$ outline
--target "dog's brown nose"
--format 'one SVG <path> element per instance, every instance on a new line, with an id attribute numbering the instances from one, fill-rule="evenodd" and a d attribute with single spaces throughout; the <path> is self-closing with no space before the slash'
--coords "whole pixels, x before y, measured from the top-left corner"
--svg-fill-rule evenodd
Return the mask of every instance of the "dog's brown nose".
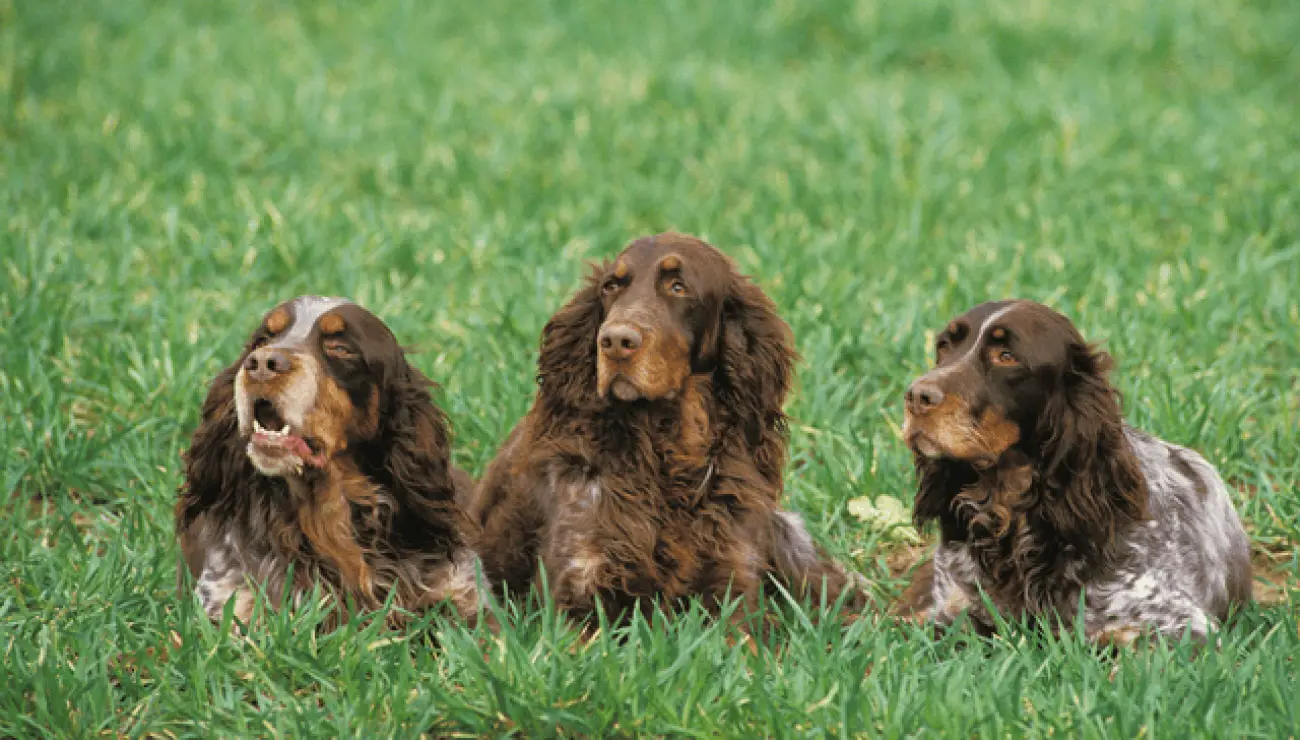
<path id="1" fill-rule="evenodd" d="M 941 404 L 944 398 L 944 393 L 934 384 L 921 380 L 917 380 L 910 385 L 905 395 L 905 400 L 908 407 L 913 413 L 924 413 Z"/>
<path id="2" fill-rule="evenodd" d="M 629 358 L 634 355 L 642 344 L 643 338 L 639 329 L 629 323 L 612 323 L 602 327 L 598 336 L 598 342 L 602 353 L 608 358 L 619 360 Z"/>
<path id="3" fill-rule="evenodd" d="M 269 381 L 275 377 L 289 372 L 292 366 L 291 359 L 288 354 L 280 350 L 268 348 L 260 348 L 251 353 L 245 361 L 244 368 L 249 379 L 261 382 Z"/>

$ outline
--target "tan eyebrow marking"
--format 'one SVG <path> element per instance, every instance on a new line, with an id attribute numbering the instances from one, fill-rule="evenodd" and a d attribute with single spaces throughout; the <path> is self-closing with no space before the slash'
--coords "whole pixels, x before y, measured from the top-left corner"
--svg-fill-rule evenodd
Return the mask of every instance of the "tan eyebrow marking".
<path id="1" fill-rule="evenodd" d="M 266 323 L 267 330 L 272 334 L 278 334 L 284 330 L 288 326 L 290 319 L 288 312 L 282 307 L 278 307 L 267 316 Z"/>
<path id="2" fill-rule="evenodd" d="M 661 269 L 668 271 L 680 270 L 681 266 L 681 258 L 675 254 L 671 254 L 665 257 L 664 257 L 660 264 Z"/>
<path id="3" fill-rule="evenodd" d="M 994 339 L 1001 340 L 1006 338 L 1007 333 L 1005 329 L 1000 327 L 996 327 L 992 332 L 991 335 Z"/>
<path id="4" fill-rule="evenodd" d="M 616 265 L 613 273 L 614 277 L 621 280 L 627 276 L 628 272 L 628 267 L 625 261 L 620 260 Z"/>
<path id="5" fill-rule="evenodd" d="M 957 323 L 954 321 L 948 324 L 945 331 L 950 334 L 955 335 L 958 330 Z"/>
<path id="6" fill-rule="evenodd" d="M 345 328 L 345 323 L 343 318 L 334 312 L 321 317 L 319 324 L 322 333 L 326 335 L 332 335 L 342 333 Z"/>

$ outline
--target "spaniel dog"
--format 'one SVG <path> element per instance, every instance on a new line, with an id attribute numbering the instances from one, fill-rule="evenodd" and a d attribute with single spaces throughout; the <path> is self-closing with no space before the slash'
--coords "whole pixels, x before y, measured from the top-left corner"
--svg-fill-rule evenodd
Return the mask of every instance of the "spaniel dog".
<path id="1" fill-rule="evenodd" d="M 450 468 L 447 424 L 429 394 L 429 381 L 409 363 L 391 331 L 369 311 L 345 300 L 304 295 L 269 311 L 237 359 L 212 382 L 185 463 L 185 481 L 174 513 L 183 558 L 179 574 L 182 588 L 192 575 L 204 610 L 216 621 L 231 598 L 235 616 L 245 623 L 252 615 L 254 590 L 260 587 L 277 599 L 287 590 L 296 604 L 317 585 L 336 602 L 327 623 L 335 623 L 351 604 L 364 610 L 379 607 L 390 597 L 403 610 L 417 610 L 448 600 L 467 617 L 477 611 L 476 560 L 466 541 L 474 528 L 456 502 L 456 488 L 471 486 L 467 476 Z"/>
<path id="2" fill-rule="evenodd" d="M 918 525 L 937 519 L 941 537 L 932 565 L 921 577 L 931 579 L 928 613 L 940 625 L 948 625 L 964 611 L 978 629 L 991 632 L 994 622 L 984 606 L 986 598 L 1003 616 L 1047 616 L 1068 627 L 1082 614 L 1082 631 L 1099 642 L 1121 645 L 1146 632 L 1203 639 L 1234 608 L 1252 599 L 1248 539 L 1217 471 L 1196 452 L 1155 438 L 1124 423 L 1117 392 L 1106 381 L 1111 357 L 1089 346 L 1068 319 L 1046 307 L 1026 300 L 983 303 L 951 322 L 936 340 L 936 365 L 906 391 L 905 441 L 914 453 L 919 482 L 914 514 Z"/>
<path id="3" fill-rule="evenodd" d="M 476 490 L 470 514 L 482 527 L 481 553 L 487 578 L 517 594 L 526 592 L 543 570 L 553 602 L 578 619 L 590 614 L 598 603 L 614 618 L 653 604 L 669 610 L 694 596 L 715 611 L 727 593 L 741 598 L 749 616 L 767 579 L 773 578 L 796 597 L 836 601 L 852 578 L 818 549 L 798 515 L 781 509 L 787 425 L 781 408 L 791 382 L 794 353 L 790 331 L 760 288 L 736 273 L 728 257 L 698 238 L 668 233 L 633 241 L 614 262 L 596 268 L 580 291 L 544 327 L 539 358 L 539 389 L 530 413 L 514 428 Z M 861 595 L 855 588 L 844 603 Z"/>

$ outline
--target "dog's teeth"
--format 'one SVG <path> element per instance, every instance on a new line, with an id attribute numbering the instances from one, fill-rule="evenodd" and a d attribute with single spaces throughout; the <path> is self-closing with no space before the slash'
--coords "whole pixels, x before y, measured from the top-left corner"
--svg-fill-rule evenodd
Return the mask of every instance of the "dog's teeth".
<path id="1" fill-rule="evenodd" d="M 255 432 L 264 433 L 267 432 L 255 417 L 254 422 Z"/>
<path id="2" fill-rule="evenodd" d="M 286 423 L 282 428 L 279 433 L 280 435 L 285 436 L 289 434 L 290 430 L 290 425 Z"/>

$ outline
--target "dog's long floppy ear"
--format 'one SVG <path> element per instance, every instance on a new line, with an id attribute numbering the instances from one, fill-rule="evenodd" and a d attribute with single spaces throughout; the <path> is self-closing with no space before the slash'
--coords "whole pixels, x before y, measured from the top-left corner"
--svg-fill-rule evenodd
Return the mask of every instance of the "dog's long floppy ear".
<path id="1" fill-rule="evenodd" d="M 543 329 L 538 364 L 539 400 L 553 410 L 560 411 L 579 409 L 592 405 L 597 400 L 597 337 L 603 318 L 604 309 L 599 290 L 599 278 L 607 268 L 603 265 L 592 265 L 590 273 L 581 289 L 547 323 Z"/>
<path id="2" fill-rule="evenodd" d="M 190 447 L 183 455 L 184 481 L 180 487 L 174 509 L 174 527 L 182 550 L 177 572 L 177 589 L 184 593 L 189 576 L 197 577 L 202 567 L 202 542 L 205 537 L 195 523 L 205 512 L 224 509 L 230 517 L 241 508 L 240 498 L 246 502 L 273 499 L 278 482 L 257 473 L 246 454 L 247 441 L 241 438 L 234 398 L 235 377 L 244 360 L 247 350 L 236 362 L 219 373 L 211 383 L 202 406 L 199 425 L 192 435 Z"/>
<path id="3" fill-rule="evenodd" d="M 190 448 L 183 455 L 185 480 L 181 487 L 175 513 L 178 533 L 186 528 L 197 516 L 227 497 L 236 496 L 255 496 L 263 487 L 269 487 L 267 480 L 256 472 L 246 454 L 247 442 L 240 437 L 234 398 L 234 380 L 244 358 L 242 354 L 239 360 L 219 373 L 211 383 L 202 407 L 200 424 L 192 435 Z"/>
<path id="4" fill-rule="evenodd" d="M 785 460 L 786 422 L 783 405 L 793 380 L 793 366 L 797 356 L 790 328 L 778 314 L 773 303 L 760 288 L 742 276 L 733 274 L 730 287 L 721 307 L 716 369 L 717 391 L 724 407 L 737 417 L 749 448 L 753 452 L 760 471 L 769 481 L 779 484 Z"/>
<path id="5" fill-rule="evenodd" d="M 406 359 L 405 353 L 394 339 L 383 351 L 366 355 L 369 363 L 381 366 L 377 375 L 380 379 L 378 426 L 375 438 L 358 449 L 358 459 L 367 475 L 389 490 L 395 500 L 396 508 L 389 523 L 391 540 L 403 548 L 427 552 L 446 552 L 460 546 L 470 523 L 456 504 L 450 457 L 450 434 L 445 416 L 433 401 L 431 390 L 434 384 Z"/>
<path id="6" fill-rule="evenodd" d="M 1043 514 L 1063 533 L 1087 526 L 1088 532 L 1077 532 L 1080 540 L 1093 542 L 1102 547 L 1113 541 L 1120 528 L 1146 516 L 1147 488 L 1137 460 L 1125 436 L 1119 396 L 1106 379 L 1113 361 L 1109 355 L 1088 345 L 1079 337 L 1069 345 L 1067 365 L 1062 372 L 1057 392 L 1051 394 L 1039 423 L 1038 436 L 1041 441 L 1041 477 L 1054 493 L 1044 501 Z"/>
<path id="7" fill-rule="evenodd" d="M 917 482 L 917 489 L 913 510 L 913 523 L 919 530 L 931 521 L 939 520 L 941 533 L 946 541 L 965 541 L 967 534 L 967 517 L 954 516 L 954 502 L 962 490 L 978 481 L 978 474 L 970 465 L 949 460 L 931 460 L 918 455 L 913 458 Z"/>

